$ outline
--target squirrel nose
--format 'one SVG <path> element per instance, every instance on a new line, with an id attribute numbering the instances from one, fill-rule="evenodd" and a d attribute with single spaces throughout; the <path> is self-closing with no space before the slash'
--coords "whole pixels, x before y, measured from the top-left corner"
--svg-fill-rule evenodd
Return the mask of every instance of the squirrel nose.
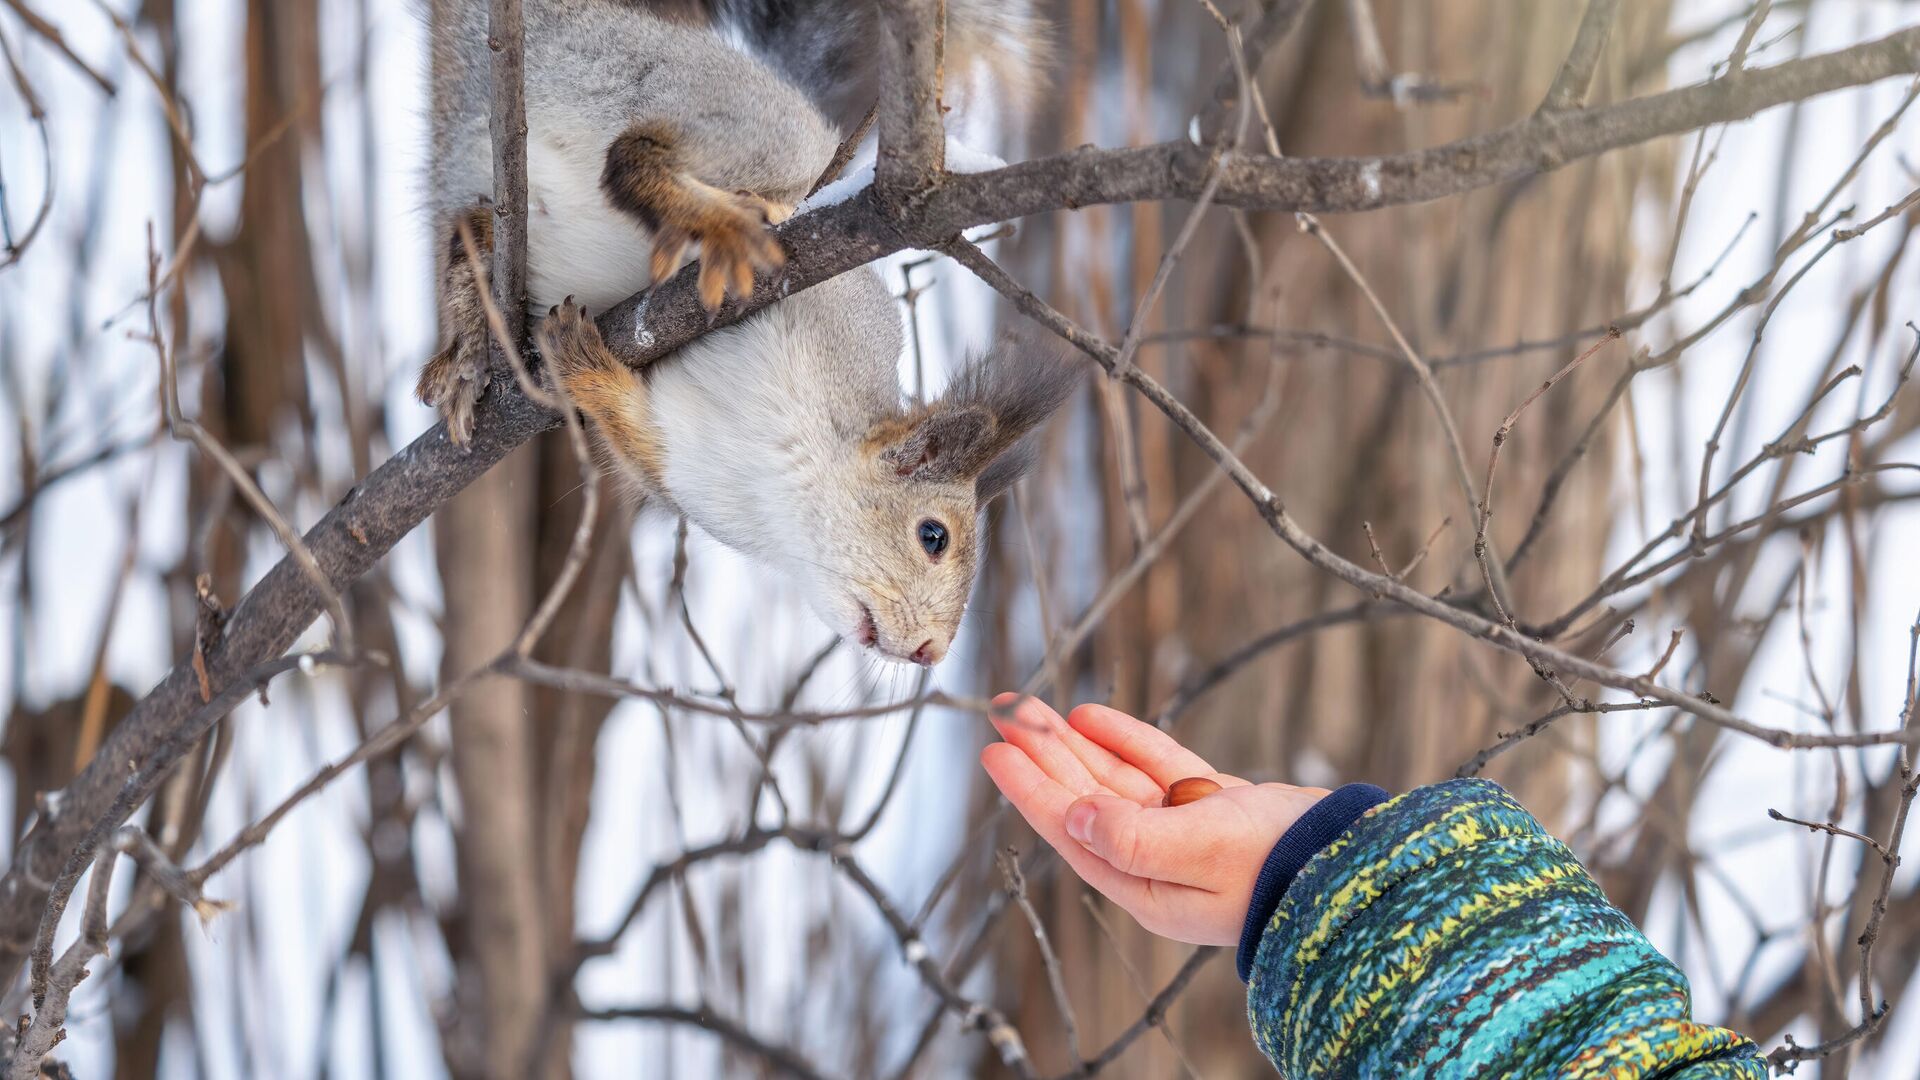
<path id="1" fill-rule="evenodd" d="M 912 654 L 909 658 L 912 662 L 924 666 L 930 666 L 939 660 L 942 654 L 942 650 L 935 650 L 933 641 L 929 639 L 921 644 Z"/>

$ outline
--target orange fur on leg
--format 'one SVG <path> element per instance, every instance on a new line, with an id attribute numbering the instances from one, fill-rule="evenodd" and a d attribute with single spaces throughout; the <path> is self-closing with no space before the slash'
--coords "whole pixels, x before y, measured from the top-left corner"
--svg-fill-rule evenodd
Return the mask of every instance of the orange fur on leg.
<path id="1" fill-rule="evenodd" d="M 590 419 L 602 442 L 617 460 L 647 486 L 658 492 L 664 463 L 658 436 L 649 414 L 646 381 L 609 351 L 586 310 L 570 298 L 551 310 L 535 331 L 537 345 L 553 378 L 571 402 Z"/>

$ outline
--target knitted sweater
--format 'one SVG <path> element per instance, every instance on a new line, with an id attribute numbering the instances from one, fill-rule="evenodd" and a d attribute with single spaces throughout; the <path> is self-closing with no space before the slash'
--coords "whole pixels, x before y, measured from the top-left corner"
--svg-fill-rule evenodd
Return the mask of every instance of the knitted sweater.
<path id="1" fill-rule="evenodd" d="M 1242 951 L 1252 1031 L 1261 1049 L 1286 1077 L 1657 1077 L 1678 1080 L 1767 1076 L 1757 1047 L 1731 1031 L 1692 1022 L 1687 980 L 1605 896 L 1571 853 L 1495 783 L 1462 779 L 1415 790 L 1331 824 L 1339 832 L 1309 857 L 1295 861 L 1302 838 L 1291 831 L 1276 848 L 1262 881 L 1298 869 L 1265 910 L 1257 893 Z"/>

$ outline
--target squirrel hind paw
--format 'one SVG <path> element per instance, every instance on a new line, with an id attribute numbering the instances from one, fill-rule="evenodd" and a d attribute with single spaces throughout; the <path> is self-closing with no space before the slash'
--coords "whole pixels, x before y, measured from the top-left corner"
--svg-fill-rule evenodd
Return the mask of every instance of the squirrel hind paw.
<path id="1" fill-rule="evenodd" d="M 438 409 L 446 424 L 450 439 L 457 445 L 465 445 L 471 440 L 476 406 L 487 386 L 486 355 L 484 344 L 476 349 L 462 336 L 432 357 L 422 369 L 415 391 L 419 401 Z"/>
<path id="2" fill-rule="evenodd" d="M 586 308 L 569 297 L 565 302 L 551 309 L 535 330 L 535 341 L 553 379 L 571 396 L 578 398 L 578 383 L 582 376 L 621 369 L 622 365 L 606 347 L 596 324 L 588 315 Z"/>

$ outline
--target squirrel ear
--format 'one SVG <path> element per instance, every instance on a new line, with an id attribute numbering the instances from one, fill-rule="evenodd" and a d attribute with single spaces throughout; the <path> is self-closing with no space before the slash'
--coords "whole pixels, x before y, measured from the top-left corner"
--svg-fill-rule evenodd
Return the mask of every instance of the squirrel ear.
<path id="1" fill-rule="evenodd" d="M 972 407 L 949 407 L 943 402 L 916 423 L 900 438 L 881 452 L 881 459 L 901 477 L 924 481 L 963 481 L 977 472 L 984 460 L 982 450 L 990 441 L 995 419 L 984 410 Z"/>
<path id="2" fill-rule="evenodd" d="M 955 377 L 941 403 L 943 407 L 982 410 L 994 420 L 969 474 L 975 478 L 977 503 L 983 505 L 1007 489 L 1032 467 L 1039 453 L 1038 427 L 1065 401 L 1079 381 L 1080 371 L 1060 344 L 1028 335 L 1007 334 L 981 358 L 969 363 Z"/>

